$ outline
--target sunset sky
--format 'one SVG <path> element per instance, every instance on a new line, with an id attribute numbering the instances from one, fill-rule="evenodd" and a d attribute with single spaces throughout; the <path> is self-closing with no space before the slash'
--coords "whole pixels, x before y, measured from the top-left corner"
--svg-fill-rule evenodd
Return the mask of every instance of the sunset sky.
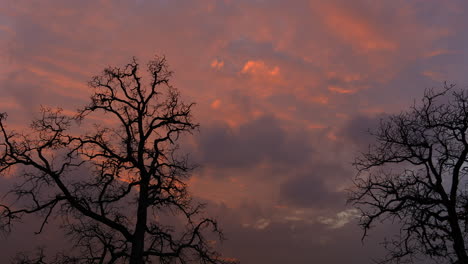
<path id="1" fill-rule="evenodd" d="M 171 83 L 180 90 L 184 100 L 196 102 L 194 115 L 202 128 L 184 147 L 199 166 L 189 183 L 192 195 L 208 204 L 207 213 L 218 218 L 227 239 L 219 247 L 226 256 L 239 259 L 242 264 L 372 263 L 372 259 L 384 256 L 385 252 L 378 243 L 396 230 L 389 225 L 378 226 L 363 243 L 356 219 L 357 211 L 346 204 L 346 191 L 356 173 L 351 164 L 359 151 L 366 149 L 372 138 L 365 131 L 376 126 L 380 117 L 404 110 L 421 98 L 425 88 L 440 87 L 446 81 L 464 89 L 468 84 L 468 2 L 463 0 L 225 0 L 136 0 L 26 1 L 0 0 L 0 112 L 8 112 L 10 126 L 17 128 L 26 126 L 41 105 L 59 106 L 71 112 L 87 103 L 92 92 L 86 83 L 107 66 L 121 66 L 135 56 L 143 65 L 155 55 L 165 55 L 174 75 Z M 21 250 L 36 228 L 30 226 L 7 238 L 0 237 L 0 249 Z M 40 239 L 51 245 L 59 243 L 54 233 Z M 0 190 L 4 192 L 12 179 L 1 179 Z"/>

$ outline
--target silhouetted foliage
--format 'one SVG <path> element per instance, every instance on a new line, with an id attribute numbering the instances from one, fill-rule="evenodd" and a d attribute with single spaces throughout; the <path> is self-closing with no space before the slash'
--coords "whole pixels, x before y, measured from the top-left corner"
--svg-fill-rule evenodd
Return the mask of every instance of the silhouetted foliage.
<path id="1" fill-rule="evenodd" d="M 50 259 L 51 263 L 224 263 L 212 247 L 213 242 L 203 235 L 205 229 L 211 229 L 218 238 L 222 238 L 215 219 L 201 217 L 203 205 L 192 202 L 187 190 L 186 182 L 193 168 L 189 163 L 186 155 L 179 155 L 177 141 L 182 134 L 194 131 L 199 125 L 192 120 L 191 110 L 193 105 L 181 102 L 178 91 L 169 84 L 171 73 L 164 58 L 157 57 L 148 63 L 146 75 L 142 75 L 139 63 L 134 59 L 122 68 L 107 68 L 101 75 L 93 77 L 89 84 L 94 90 L 90 104 L 77 112 L 76 116 L 64 115 L 60 109 L 42 108 L 41 117 L 33 121 L 29 133 L 19 133 L 8 129 L 5 122 L 7 114 L 0 114 L 0 171 L 3 175 L 15 173 L 23 178 L 10 192 L 21 204 L 0 204 L 1 229 L 10 232 L 12 224 L 26 214 L 36 214 L 43 217 L 39 232 L 43 232 L 49 218 L 60 216 L 67 233 L 75 243 L 75 255 L 62 254 Z M 17 256 L 16 263 L 44 263 L 45 257 L 42 250 L 34 258 L 21 254 Z M 100 124 L 83 125 L 90 120 L 99 120 Z M 162 220 L 169 217 L 172 223 Z M 150 81 L 144 84 L 145 77 Z"/>
<path id="2" fill-rule="evenodd" d="M 390 220 L 401 226 L 400 235 L 385 242 L 390 254 L 381 262 L 410 263 L 418 256 L 430 257 L 440 263 L 468 263 L 468 258 L 466 249 L 467 237 L 468 195 L 466 186 L 467 182 L 468 166 L 467 162 L 468 148 L 467 132 L 468 128 L 468 93 L 463 90 L 454 90 L 453 85 L 445 86 L 442 92 L 427 90 L 420 104 L 416 104 L 408 111 L 381 120 L 379 128 L 371 134 L 376 138 L 376 143 L 370 147 L 368 151 L 354 161 L 359 173 L 355 182 L 357 188 L 352 193 L 350 201 L 360 209 L 362 214 L 360 224 L 364 229 L 364 236 L 375 224 L 385 220 Z"/>

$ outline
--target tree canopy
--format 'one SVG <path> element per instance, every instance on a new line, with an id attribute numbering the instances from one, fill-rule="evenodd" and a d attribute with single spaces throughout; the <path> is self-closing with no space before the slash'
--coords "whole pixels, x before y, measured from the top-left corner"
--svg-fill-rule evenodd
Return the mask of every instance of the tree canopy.
<path id="1" fill-rule="evenodd" d="M 49 218 L 59 216 L 68 235 L 72 239 L 77 250 L 48 259 L 53 263 L 225 263 L 212 247 L 212 241 L 205 236 L 205 229 L 212 230 L 219 239 L 222 235 L 215 220 L 203 216 L 203 206 L 193 201 L 187 190 L 186 181 L 195 167 L 189 163 L 188 156 L 179 151 L 178 139 L 184 134 L 193 132 L 199 125 L 194 121 L 191 113 L 193 105 L 182 102 L 178 90 L 170 85 L 171 72 L 164 57 L 156 57 L 146 65 L 146 72 L 142 72 L 140 64 L 134 59 L 123 67 L 108 67 L 100 75 L 93 77 L 89 84 L 93 91 L 90 103 L 73 115 L 65 114 L 59 109 L 43 107 L 39 118 L 35 119 L 27 132 L 19 132 L 8 129 L 6 113 L 0 114 L 0 171 L 3 175 L 14 174 L 21 179 L 9 194 L 12 199 L 3 200 L 0 206 L 0 229 L 7 232 L 11 231 L 11 226 L 25 215 L 35 214 L 43 218 L 38 232 L 47 232 L 46 228 Z M 16 259 L 22 263 L 42 263 L 47 260 L 42 253 L 35 259 L 22 254 Z M 20 203 L 6 203 L 16 198 Z M 88 125 L 92 120 L 97 120 L 92 126 Z"/>
<path id="2" fill-rule="evenodd" d="M 468 93 L 464 90 L 456 90 L 453 85 L 445 85 L 443 91 L 427 90 L 421 103 L 416 103 L 407 111 L 382 119 L 377 130 L 372 132 L 376 143 L 354 161 L 359 173 L 355 182 L 355 187 L 349 200 L 361 210 L 361 225 L 366 232 L 381 221 L 390 220 L 400 225 L 401 229 L 398 237 L 386 242 L 389 254 L 384 261 L 399 263 L 410 262 L 417 256 L 427 256 L 441 263 L 468 263 L 467 246 L 468 195 L 466 186 L 468 170 L 467 158 L 468 154 Z"/>

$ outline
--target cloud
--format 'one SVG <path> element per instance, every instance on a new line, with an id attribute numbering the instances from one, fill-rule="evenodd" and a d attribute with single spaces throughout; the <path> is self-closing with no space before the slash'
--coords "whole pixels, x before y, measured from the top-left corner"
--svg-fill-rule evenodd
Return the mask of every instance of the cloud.
<path id="1" fill-rule="evenodd" d="M 273 67 L 269 67 L 262 61 L 256 61 L 248 60 L 244 65 L 241 71 L 241 72 L 246 74 L 249 73 L 254 75 L 258 75 L 275 76 L 279 74 L 279 67 L 277 66 Z"/>
<path id="2" fill-rule="evenodd" d="M 380 50 L 393 51 L 397 49 L 398 45 L 395 41 L 388 39 L 389 37 L 379 30 L 374 23 L 371 23 L 361 16 L 348 11 L 353 10 L 351 9 L 344 8 L 345 5 L 323 5 L 322 9 L 324 16 L 324 21 L 326 25 L 332 32 L 345 41 L 350 43 L 360 49 L 366 51 Z"/>
<path id="3" fill-rule="evenodd" d="M 346 209 L 348 210 L 341 211 L 337 213 L 334 217 L 328 217 L 320 216 L 318 219 L 319 222 L 327 226 L 332 229 L 336 229 L 341 228 L 348 224 L 351 220 L 359 218 L 360 214 L 358 210 L 356 209 Z"/>
<path id="4" fill-rule="evenodd" d="M 329 86 L 328 89 L 329 91 L 341 94 L 352 94 L 356 92 L 355 90 L 347 89 L 336 86 Z"/>
<path id="5" fill-rule="evenodd" d="M 304 264 L 313 262 L 324 263 L 349 263 L 353 264 L 368 263 L 370 258 L 375 258 L 385 253 L 379 242 L 384 229 L 377 229 L 369 239 L 368 237 L 363 245 L 359 240 L 363 231 L 352 227 L 356 219 L 350 218 L 350 223 L 338 228 L 324 228 L 325 225 L 315 220 L 321 215 L 314 215 L 304 211 L 295 213 L 286 220 L 273 213 L 271 209 L 261 208 L 252 204 L 239 208 L 230 208 L 220 205 L 208 204 L 209 214 L 217 216 L 225 232 L 227 241 L 223 245 L 223 250 L 227 256 L 236 256 L 242 263 L 251 264 L 260 262 L 273 264 L 290 263 Z M 385 225 L 386 232 L 395 230 Z M 306 221 L 302 219 L 310 219 L 314 221 Z M 351 239 L 355 243 L 348 243 Z M 335 214 L 330 214 L 335 219 Z"/>
<path id="6" fill-rule="evenodd" d="M 219 108 L 221 104 L 221 100 L 217 99 L 215 99 L 211 104 L 210 106 L 212 107 L 210 108 L 217 109 Z"/>
<path id="7" fill-rule="evenodd" d="M 345 139 L 345 141 L 355 145 L 361 150 L 366 150 L 370 144 L 374 143 L 374 138 L 371 134 L 372 131 L 376 131 L 378 129 L 381 120 L 386 118 L 388 116 L 384 114 L 380 114 L 372 116 L 360 115 L 355 116 L 347 122 L 345 124 L 338 133 Z"/>
<path id="8" fill-rule="evenodd" d="M 349 179 L 352 173 L 337 164 L 330 164 L 315 162 L 313 166 L 310 166 L 311 170 L 310 172 L 288 177 L 285 180 L 280 187 L 280 203 L 295 207 L 323 209 L 326 208 L 336 208 L 344 205 L 347 196 L 340 190 L 335 188 L 339 187 L 334 183 L 338 180 Z"/>
<path id="9" fill-rule="evenodd" d="M 301 141 L 295 138 L 291 138 L 281 126 L 279 121 L 271 116 L 263 116 L 241 125 L 237 128 L 231 128 L 227 124 L 217 123 L 202 129 L 198 142 L 199 150 L 203 164 L 218 167 L 247 168 L 258 165 L 260 163 L 265 162 L 279 166 L 293 166 L 309 159 L 314 149 L 305 141 Z"/>
<path id="10" fill-rule="evenodd" d="M 210 66 L 215 69 L 219 70 L 223 68 L 224 66 L 224 61 L 220 60 L 219 62 L 217 59 L 215 59 L 211 62 Z"/>

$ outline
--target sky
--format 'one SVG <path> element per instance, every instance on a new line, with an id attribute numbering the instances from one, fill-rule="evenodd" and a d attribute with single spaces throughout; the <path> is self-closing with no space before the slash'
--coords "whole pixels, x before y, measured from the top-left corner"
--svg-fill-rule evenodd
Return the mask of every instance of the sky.
<path id="1" fill-rule="evenodd" d="M 226 256 L 239 259 L 243 264 L 367 263 L 386 254 L 379 242 L 395 233 L 395 227 L 388 224 L 376 227 L 365 240 L 361 241 L 362 232 L 357 225 L 357 211 L 346 203 L 346 192 L 356 174 L 352 165 L 353 159 L 373 141 L 366 131 L 375 127 L 383 116 L 400 112 L 421 98 L 425 88 L 441 87 L 444 81 L 465 88 L 468 83 L 468 35 L 466 31 L 468 2 L 460 0 L 289 0 L 199 0 L 195 1 L 169 0 L 123 0 L 41 1 L 1 0 L 0 8 L 0 110 L 9 114 L 11 127 L 24 127 L 42 105 L 57 106 L 72 111 L 87 103 L 92 92 L 86 83 L 106 67 L 125 65 L 134 55 L 143 65 L 155 55 L 164 55 L 174 73 L 172 84 L 179 89 L 185 101 L 197 103 L 193 114 L 202 127 L 187 147 L 194 161 L 201 165 L 188 183 L 193 196 L 207 203 L 207 213 L 218 218 L 227 239 L 219 247 Z M 0 237 L 0 246 L 9 250 L 20 250 L 26 238 L 34 239 L 32 226 L 19 230 L 18 236 Z M 53 233 L 38 240 L 52 245 L 61 243 Z M 5 190 L 7 181 L 3 180 L 0 190 Z"/>

